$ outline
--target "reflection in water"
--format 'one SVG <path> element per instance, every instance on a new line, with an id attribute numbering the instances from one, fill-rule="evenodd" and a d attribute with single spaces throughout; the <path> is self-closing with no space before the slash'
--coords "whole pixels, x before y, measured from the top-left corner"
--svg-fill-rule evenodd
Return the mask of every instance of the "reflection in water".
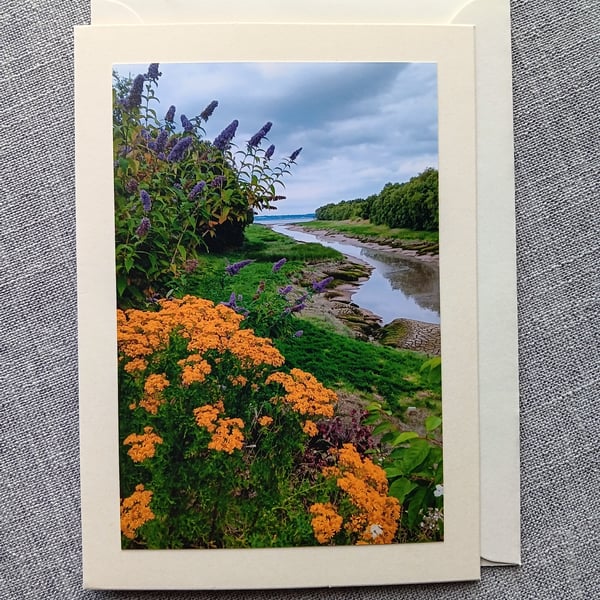
<path id="1" fill-rule="evenodd" d="M 284 226 L 277 225 L 272 228 L 279 233 L 289 236 L 298 241 L 317 242 L 325 246 L 331 247 L 347 255 L 362 259 L 374 268 L 368 281 L 362 283 L 351 299 L 357 304 L 382 317 L 384 325 L 398 318 L 403 318 L 439 324 L 439 269 L 437 264 L 427 263 L 417 259 L 402 257 L 393 252 L 368 248 L 321 239 L 314 235 L 289 229 Z"/>

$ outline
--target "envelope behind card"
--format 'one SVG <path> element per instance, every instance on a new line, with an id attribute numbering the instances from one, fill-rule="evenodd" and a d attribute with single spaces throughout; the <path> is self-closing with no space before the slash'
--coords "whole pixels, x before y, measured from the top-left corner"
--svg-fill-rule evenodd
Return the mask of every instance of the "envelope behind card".
<path id="1" fill-rule="evenodd" d="M 190 0 L 169 3 L 158 0 L 92 0 L 92 25 L 238 22 L 243 23 L 377 23 L 473 24 L 476 28 L 478 227 L 479 376 L 481 468 L 481 556 L 483 565 L 520 564 L 518 383 L 514 203 L 510 31 L 509 4 L 506 0 L 384 0 L 366 3 L 355 0 L 325 3 L 315 0 L 292 4 L 256 0 L 250 3 L 233 0 L 218 3 L 200 3 Z"/>

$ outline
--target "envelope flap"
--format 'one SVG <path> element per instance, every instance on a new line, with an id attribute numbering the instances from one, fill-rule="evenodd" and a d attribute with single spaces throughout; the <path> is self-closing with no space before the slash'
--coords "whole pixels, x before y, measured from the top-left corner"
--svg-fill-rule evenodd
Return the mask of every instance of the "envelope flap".
<path id="1" fill-rule="evenodd" d="M 155 24 L 203 22 L 231 22 L 234 14 L 236 22 L 256 23 L 263 22 L 285 22 L 380 23 L 388 22 L 438 24 L 448 23 L 464 4 L 466 0 L 378 0 L 367 3 L 357 0 L 335 0 L 325 3 L 320 0 L 306 0 L 296 3 L 277 3 L 270 0 L 255 0 L 251 3 L 240 0 L 225 0 L 218 3 L 200 3 L 194 0 L 91 0 L 92 25 L 127 24 Z"/>

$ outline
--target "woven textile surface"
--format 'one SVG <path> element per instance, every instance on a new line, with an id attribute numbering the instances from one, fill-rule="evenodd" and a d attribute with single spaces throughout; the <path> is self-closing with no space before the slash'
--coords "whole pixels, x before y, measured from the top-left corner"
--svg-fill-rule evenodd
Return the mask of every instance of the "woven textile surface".
<path id="1" fill-rule="evenodd" d="M 88 1 L 4 0 L 0 3 L 0 226 L 0 358 L 0 599 L 114 598 L 349 599 L 592 598 L 600 587 L 599 414 L 600 371 L 598 310 L 600 299 L 598 271 L 600 231 L 598 177 L 600 170 L 600 1 L 512 0 L 516 190 L 522 458 L 522 568 L 484 568 L 481 583 L 351 589 L 250 592 L 103 592 L 82 590 L 79 497 L 74 146 L 73 59 L 73 26 L 89 23 Z"/>

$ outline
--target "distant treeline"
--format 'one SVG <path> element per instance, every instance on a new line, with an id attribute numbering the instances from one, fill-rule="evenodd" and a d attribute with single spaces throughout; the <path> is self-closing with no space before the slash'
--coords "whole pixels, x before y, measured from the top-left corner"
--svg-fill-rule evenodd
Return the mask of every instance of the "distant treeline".
<path id="1" fill-rule="evenodd" d="M 327 204 L 315 210 L 316 218 L 320 220 L 337 220 L 368 219 L 374 224 L 379 225 L 384 224 L 392 228 L 406 228 L 414 230 L 434 231 L 438 229 L 438 170 L 429 167 L 423 172 L 404 183 L 387 183 L 379 194 L 374 194 L 364 199 L 360 198 Z"/>

